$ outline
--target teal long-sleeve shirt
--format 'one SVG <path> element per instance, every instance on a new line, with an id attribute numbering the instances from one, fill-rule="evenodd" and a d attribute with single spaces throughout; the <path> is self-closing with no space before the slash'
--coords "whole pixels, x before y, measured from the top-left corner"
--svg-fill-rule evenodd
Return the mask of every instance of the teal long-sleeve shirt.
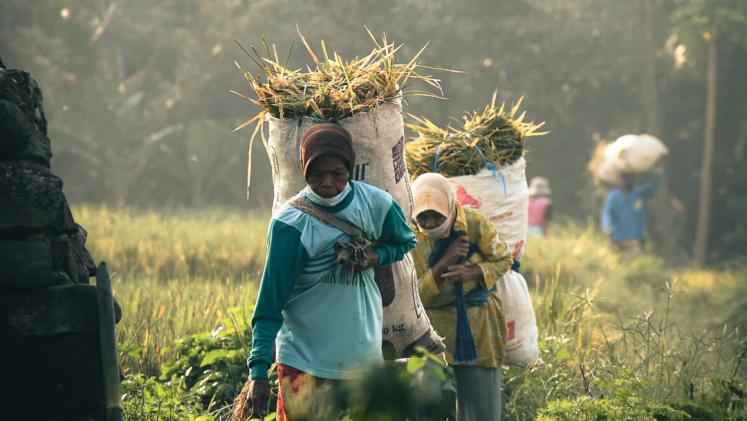
<path id="1" fill-rule="evenodd" d="M 382 314 L 381 297 L 373 277 L 373 270 L 369 269 L 356 273 L 345 271 L 336 261 L 333 247 L 336 242 L 349 239 L 346 234 L 286 204 L 271 220 L 268 236 L 268 254 L 252 321 L 253 335 L 253 347 L 248 362 L 252 378 L 265 378 L 270 364 L 273 342 L 277 345 L 277 361 L 322 378 L 338 379 L 355 377 L 364 365 L 381 360 L 381 336 Z M 374 249 L 379 258 L 378 266 L 386 266 L 403 259 L 404 255 L 416 245 L 415 237 L 401 209 L 388 193 L 367 184 L 351 181 L 351 191 L 341 203 L 333 207 L 322 208 L 360 227 L 368 237 L 380 241 Z"/>

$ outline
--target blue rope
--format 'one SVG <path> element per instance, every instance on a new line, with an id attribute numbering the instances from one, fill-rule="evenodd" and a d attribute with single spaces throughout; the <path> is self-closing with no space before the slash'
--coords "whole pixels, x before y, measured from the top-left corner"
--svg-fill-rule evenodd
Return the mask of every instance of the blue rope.
<path id="1" fill-rule="evenodd" d="M 457 321 L 457 328 L 454 354 L 455 362 L 461 364 L 466 364 L 471 365 L 476 363 L 476 348 L 469 323 L 467 308 L 465 300 L 463 285 L 460 281 L 454 284 L 456 299 Z"/>
<path id="2" fill-rule="evenodd" d="M 438 171 L 438 162 L 441 150 L 442 150 L 443 144 L 444 143 L 440 144 L 439 145 L 434 156 L 433 163 L 432 172 L 437 173 Z"/>
<path id="3" fill-rule="evenodd" d="M 475 149 L 483 160 L 483 164 L 485 168 L 491 170 L 494 180 L 498 183 L 498 175 L 500 175 L 500 181 L 502 185 L 504 196 L 508 193 L 507 189 L 507 185 L 504 174 L 498 170 L 496 165 L 492 162 L 487 159 L 479 147 L 476 146 Z"/>
<path id="4" fill-rule="evenodd" d="M 489 295 L 481 294 L 482 291 L 469 293 L 466 298 L 461 281 L 454 283 L 455 293 L 455 301 L 457 321 L 457 326 L 455 342 L 455 348 L 453 352 L 456 364 L 473 365 L 476 363 L 477 353 L 475 344 L 470 327 L 467 309 L 468 303 L 474 305 L 484 305 Z M 433 267 L 447 251 L 451 243 L 457 238 L 467 234 L 462 231 L 454 231 L 453 228 L 448 238 L 437 240 L 429 256 L 428 263 L 429 267 Z M 478 248 L 474 245 L 470 245 L 470 250 L 467 257 L 463 258 L 457 263 L 461 264 L 467 261 L 470 255 L 474 253 Z"/>

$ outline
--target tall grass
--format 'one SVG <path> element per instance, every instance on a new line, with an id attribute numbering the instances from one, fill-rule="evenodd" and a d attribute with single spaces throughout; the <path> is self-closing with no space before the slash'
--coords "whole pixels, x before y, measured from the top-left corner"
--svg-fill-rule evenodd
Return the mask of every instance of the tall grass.
<path id="1" fill-rule="evenodd" d="M 266 246 L 266 229 L 269 218 L 268 214 L 230 212 L 218 209 L 195 211 L 186 210 L 166 211 L 141 211 L 129 209 L 112 209 L 105 207 L 77 206 L 73 210 L 76 221 L 88 230 L 87 246 L 96 260 L 106 260 L 111 270 L 126 278 L 141 277 L 168 279 L 189 277 L 224 278 L 256 277 L 261 270 Z"/>
<path id="2" fill-rule="evenodd" d="M 743 384 L 747 379 L 744 363 L 747 342 L 740 329 L 747 318 L 744 294 L 747 270 L 737 265 L 726 272 L 671 268 L 650 252 L 630 261 L 621 260 L 593 227 L 568 224 L 553 227 L 553 234 L 541 240 L 530 240 L 524 259 L 527 277 L 533 288 L 532 294 L 540 333 L 540 346 L 545 365 L 529 371 L 510 369 L 506 374 L 507 415 L 516 419 L 535 419 L 539 410 L 554 401 L 569 402 L 581 396 L 598 399 L 624 394 L 631 394 L 652 402 L 674 403 L 696 400 L 738 399 L 724 391 L 723 385 L 733 381 Z"/>
<path id="3" fill-rule="evenodd" d="M 179 210 L 168 212 L 85 206 L 76 206 L 73 210 L 76 221 L 88 230 L 87 246 L 96 261 L 107 261 L 112 274 L 114 296 L 123 309 L 123 319 L 116 325 L 122 366 L 125 373 L 136 372 L 152 375 L 158 373 L 161 362 L 174 356 L 172 345 L 175 340 L 184 336 L 214 329 L 233 307 L 245 308 L 255 300 L 256 285 L 264 260 L 268 215 L 225 211 L 217 209 L 198 211 Z"/>
<path id="4" fill-rule="evenodd" d="M 686 400 L 712 398 L 716 380 L 745 382 L 747 374 L 743 366 L 747 341 L 733 325 L 723 324 L 717 330 L 700 323 L 681 324 L 673 321 L 684 313 L 690 314 L 687 303 L 694 298 L 682 294 L 675 283 L 665 284 L 661 303 L 649 303 L 654 309 L 641 313 L 609 312 L 599 308 L 603 281 L 591 286 L 562 286 L 561 276 L 554 276 L 532 293 L 540 334 L 540 344 L 544 365 L 528 371 L 513 368 L 506 371 L 505 399 L 507 403 L 506 412 L 513 419 L 534 419 L 538 410 L 554 401 L 571 400 L 581 396 L 592 398 L 611 397 L 621 393 L 629 393 L 656 402 L 674 403 Z M 728 320 L 728 314 L 720 314 L 719 319 Z M 711 311 L 718 314 L 720 310 L 715 306 Z"/>
<path id="5" fill-rule="evenodd" d="M 630 261 L 622 261 L 609 247 L 605 238 L 591 226 L 566 222 L 554 225 L 547 239 L 529 239 L 522 269 L 528 281 L 537 316 L 543 365 L 529 370 L 505 369 L 504 398 L 507 419 L 533 420 L 544 410 L 577 404 L 580 396 L 596 401 L 615 398 L 636 405 L 685 402 L 707 398 L 724 408 L 732 406 L 731 415 L 747 412 L 747 400 L 731 385 L 747 383 L 747 342 L 739 330 L 747 325 L 747 265 L 734 265 L 724 270 L 700 270 L 670 267 L 651 252 Z M 255 300 L 258 277 L 265 252 L 266 217 L 218 210 L 174 213 L 77 207 L 73 215 L 89 232 L 89 248 L 96 259 L 108 261 L 113 270 L 113 293 L 123 309 L 123 319 L 117 326 L 122 365 L 126 374 L 158 375 L 162 363 L 176 358 L 175 341 L 187 335 L 214 330 L 226 317 L 230 308 L 246 309 Z"/>
<path id="6" fill-rule="evenodd" d="M 117 337 L 121 358 L 121 364 L 125 373 L 142 373 L 150 375 L 157 375 L 162 362 L 174 359 L 176 350 L 172 347 L 176 340 L 185 336 L 207 331 L 213 331 L 229 314 L 229 309 L 236 308 L 244 309 L 253 304 L 256 297 L 256 283 L 247 279 L 243 280 L 194 278 L 174 279 L 166 281 L 150 278 L 134 280 L 115 279 L 113 285 L 115 299 L 120 303 L 123 313 L 122 319 L 117 326 Z"/>

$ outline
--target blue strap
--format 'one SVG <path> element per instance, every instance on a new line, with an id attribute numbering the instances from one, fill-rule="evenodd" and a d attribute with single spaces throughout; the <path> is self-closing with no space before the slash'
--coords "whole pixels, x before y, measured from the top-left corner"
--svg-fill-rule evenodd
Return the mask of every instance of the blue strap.
<path id="1" fill-rule="evenodd" d="M 462 364 L 472 365 L 476 363 L 476 348 L 469 324 L 466 301 L 464 295 L 463 286 L 461 282 L 454 283 L 456 297 L 457 319 L 457 328 L 454 353 L 455 363 Z"/>
<path id="2" fill-rule="evenodd" d="M 487 303 L 489 298 L 496 290 L 495 286 L 486 291 L 481 284 L 474 289 L 465 295 L 465 303 L 467 307 L 477 307 L 475 306 L 484 307 Z"/>
<path id="3" fill-rule="evenodd" d="M 507 185 L 504 174 L 498 170 L 496 165 L 492 162 L 487 159 L 479 147 L 476 146 L 475 149 L 482 158 L 483 160 L 483 164 L 484 168 L 491 170 L 494 180 L 498 183 L 498 175 L 500 175 L 500 180 L 502 184 L 503 190 L 504 195 L 508 193 L 507 190 Z"/>
<path id="4" fill-rule="evenodd" d="M 442 142 L 438 147 L 434 156 L 432 170 L 432 172 L 437 173 L 438 171 L 438 162 L 441 150 L 442 150 L 443 144 Z"/>
<path id="5" fill-rule="evenodd" d="M 483 298 L 481 291 L 472 291 L 465 297 L 462 283 L 458 282 L 454 283 L 455 293 L 455 300 L 457 320 L 457 329 L 455 341 L 455 349 L 453 353 L 456 364 L 472 365 L 476 364 L 476 348 L 469 324 L 467 306 L 471 303 L 481 302 Z M 429 256 L 428 266 L 433 267 L 447 251 L 451 243 L 457 238 L 466 235 L 466 232 L 452 230 L 448 238 L 437 240 Z M 459 263 L 463 263 L 477 250 L 476 246 L 471 244 L 468 256 L 462 259 Z M 487 302 L 487 295 L 483 299 Z M 483 288 L 480 287 L 475 290 Z"/>

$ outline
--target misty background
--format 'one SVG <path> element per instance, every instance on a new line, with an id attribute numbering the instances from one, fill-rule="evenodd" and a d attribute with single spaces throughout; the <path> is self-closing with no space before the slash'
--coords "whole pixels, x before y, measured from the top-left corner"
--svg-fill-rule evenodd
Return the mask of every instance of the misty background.
<path id="1" fill-rule="evenodd" d="M 429 41 L 420 63 L 464 71 L 460 74 L 432 71 L 443 81 L 445 100 L 410 98 L 404 111 L 444 124 L 486 104 L 495 89 L 500 100 L 511 103 L 522 96 L 529 120 L 546 122 L 547 136 L 530 139 L 527 176 L 545 175 L 552 184 L 556 213 L 583 223 L 597 220 L 603 197 L 585 168 L 597 141 L 609 141 L 628 133 L 649 133 L 661 138 L 670 149 L 663 185 L 650 207 L 650 232 L 658 253 L 684 263 L 689 260 L 696 229 L 708 100 L 713 108 L 715 151 L 707 183 L 710 187 L 707 257 L 712 262 L 729 262 L 744 258 L 747 247 L 747 167 L 744 156 L 747 139 L 747 0 L 482 0 L 459 2 L 441 0 L 323 1 L 257 0 L 253 1 L 139 0 L 3 0 L 0 4 L 0 56 L 7 67 L 28 70 L 42 88 L 53 153 L 52 170 L 65 180 L 65 193 L 71 202 L 142 208 L 222 207 L 269 213 L 272 188 L 269 164 L 261 142 L 255 142 L 251 199 L 245 199 L 249 128 L 236 133 L 231 130 L 260 111 L 227 91 L 252 92 L 233 64 L 236 59 L 245 69 L 258 70 L 233 42 L 259 46 L 263 37 L 284 55 L 294 39 L 293 68 L 312 63 L 298 41 L 297 25 L 314 48 L 323 40 L 346 59 L 367 54 L 374 46 L 364 27 L 404 46 L 398 53 L 399 62 L 407 62 Z"/>

